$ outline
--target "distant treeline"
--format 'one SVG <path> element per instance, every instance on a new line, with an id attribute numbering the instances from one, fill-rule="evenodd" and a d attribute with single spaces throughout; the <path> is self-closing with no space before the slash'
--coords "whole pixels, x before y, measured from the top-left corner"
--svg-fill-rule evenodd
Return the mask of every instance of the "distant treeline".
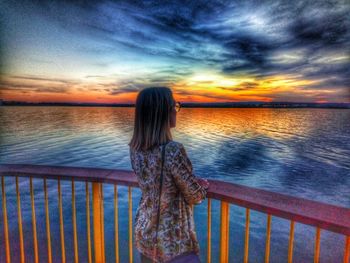
<path id="1" fill-rule="evenodd" d="M 224 103 L 186 103 L 182 104 L 182 107 L 194 108 L 198 107 L 205 108 L 346 108 L 346 109 L 350 108 L 350 103 L 309 103 L 287 102 L 230 102 Z"/>
<path id="2" fill-rule="evenodd" d="M 181 103 L 181 106 L 185 108 L 341 108 L 350 109 L 350 103 L 311 103 L 289 102 L 224 102 L 222 103 Z M 8 101 L 0 101 L 0 105 L 7 106 L 68 106 L 91 107 L 134 107 L 135 104 L 126 103 L 122 104 L 117 103 L 113 104 L 99 103 L 78 103 L 56 102 L 42 102 L 36 103 L 30 102 Z"/>

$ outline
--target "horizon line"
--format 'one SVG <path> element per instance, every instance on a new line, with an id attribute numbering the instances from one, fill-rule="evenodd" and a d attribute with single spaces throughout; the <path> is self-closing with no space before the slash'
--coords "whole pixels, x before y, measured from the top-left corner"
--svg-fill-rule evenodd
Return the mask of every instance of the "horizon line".
<path id="1" fill-rule="evenodd" d="M 238 107 L 266 107 L 270 106 L 275 107 L 281 107 L 285 108 L 292 107 L 322 107 L 350 108 L 350 102 L 292 102 L 278 101 L 274 102 L 252 101 L 231 102 L 226 102 L 180 102 L 182 107 L 205 107 L 220 108 L 227 107 L 225 108 Z M 88 106 L 123 107 L 135 107 L 135 103 L 109 103 L 87 102 L 36 102 L 14 101 L 6 101 L 0 99 L 0 106 Z"/>

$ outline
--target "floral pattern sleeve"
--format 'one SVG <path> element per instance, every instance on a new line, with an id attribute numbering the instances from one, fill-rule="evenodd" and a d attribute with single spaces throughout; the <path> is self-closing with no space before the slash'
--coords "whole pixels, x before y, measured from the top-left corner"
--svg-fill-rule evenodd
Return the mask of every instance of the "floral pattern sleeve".
<path id="1" fill-rule="evenodd" d="M 185 200 L 189 204 L 197 204 L 206 198 L 207 190 L 199 184 L 198 179 L 193 173 L 192 163 L 188 157 L 184 147 L 181 143 L 180 146 L 174 156 L 172 167 L 172 171 L 174 180 L 176 185 L 183 195 Z"/>

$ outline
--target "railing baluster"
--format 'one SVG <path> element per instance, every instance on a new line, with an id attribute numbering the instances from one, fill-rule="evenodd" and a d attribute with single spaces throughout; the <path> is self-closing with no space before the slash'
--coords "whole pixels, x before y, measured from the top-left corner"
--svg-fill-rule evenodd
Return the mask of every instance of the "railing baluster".
<path id="1" fill-rule="evenodd" d="M 19 233 L 20 249 L 20 262 L 23 263 L 25 262 L 24 247 L 23 231 L 22 224 L 21 204 L 20 197 L 20 192 L 19 187 L 18 178 L 16 175 L 16 186 L 17 204 L 18 222 Z"/>
<path id="2" fill-rule="evenodd" d="M 211 192 L 208 199 L 207 216 L 207 235 L 208 239 L 207 262 L 211 262 L 212 253 L 211 248 L 211 241 L 212 235 L 211 202 L 212 198 L 221 200 L 220 237 L 220 262 L 229 262 L 229 208 L 230 203 L 246 207 L 246 217 L 244 251 L 244 262 L 248 262 L 249 254 L 250 220 L 250 210 L 255 209 L 261 212 L 271 211 L 272 214 L 267 214 L 265 258 L 265 263 L 269 263 L 270 255 L 272 216 L 281 217 L 291 220 L 290 225 L 288 251 L 288 262 L 292 262 L 295 230 L 295 222 L 304 223 L 316 227 L 314 250 L 314 262 L 318 263 L 320 259 L 321 234 L 322 230 L 328 230 L 345 236 L 343 263 L 350 263 L 350 248 L 349 223 L 343 218 L 348 218 L 350 210 L 346 208 L 338 207 L 292 197 L 247 188 L 247 194 L 237 186 L 216 182 L 217 186 L 225 185 L 225 191 L 220 193 L 219 187 Z M 30 180 L 30 194 L 33 241 L 33 262 L 39 262 L 39 243 L 36 222 L 34 178 L 43 178 L 46 232 L 47 246 L 47 261 L 52 263 L 52 245 L 51 236 L 48 191 L 48 180 L 59 178 L 72 181 L 72 217 L 74 245 L 74 260 L 78 262 L 77 215 L 76 207 L 75 184 L 74 179 L 81 180 L 82 176 L 87 170 L 80 168 L 79 173 L 75 175 L 76 170 L 71 174 L 61 177 L 57 174 L 63 174 L 65 168 L 56 167 L 52 169 L 28 166 L 24 166 L 0 165 L 3 224 L 4 255 L 2 255 L 5 262 L 11 262 L 10 233 L 11 226 L 8 221 L 8 216 L 5 183 L 5 176 L 15 177 L 17 207 L 18 223 L 18 248 L 16 252 L 20 262 L 25 262 L 24 238 L 21 208 L 21 199 L 19 183 L 19 176 L 27 176 Z M 88 262 L 92 263 L 94 253 L 95 262 L 105 262 L 103 187 L 103 183 L 95 183 L 101 177 L 89 177 L 91 173 L 87 173 L 86 192 L 86 204 L 88 251 Z M 112 178 L 108 178 L 108 182 L 114 184 L 114 226 L 116 263 L 120 262 L 118 211 L 118 189 L 116 183 L 121 182 L 128 187 L 128 213 L 129 261 L 133 262 L 133 232 L 132 187 L 136 186 L 135 180 L 129 178 L 125 181 L 125 171 L 117 171 Z M 62 257 L 57 261 L 66 262 L 64 232 L 63 203 L 60 179 L 58 179 L 58 201 L 61 249 Z M 92 187 L 93 225 L 91 225 L 90 209 L 89 181 L 93 183 Z M 285 213 L 285 206 L 281 204 L 281 200 L 290 200 L 290 214 Z M 249 205 L 252 200 L 251 197 L 259 198 L 258 206 Z M 91 247 L 91 227 L 93 227 L 93 244 L 95 249 L 93 254 Z M 272 204 L 271 200 L 279 200 Z M 103 169 L 102 175 L 107 172 Z M 266 207 L 274 209 L 266 210 Z M 193 210 L 197 209 L 192 205 Z"/>
<path id="3" fill-rule="evenodd" d="M 102 250 L 103 262 L 105 262 L 105 245 L 104 228 L 104 204 L 103 199 L 104 201 L 103 188 L 103 184 L 100 184 L 101 194 L 101 219 L 102 235 L 102 241 L 101 239 L 102 245 Z"/>
<path id="4" fill-rule="evenodd" d="M 131 189 L 132 189 L 129 185 L 128 190 L 128 194 L 129 212 L 129 262 L 132 263 L 133 261 L 133 251 L 132 234 L 132 223 L 133 225 L 132 218 L 132 200 Z"/>
<path id="5" fill-rule="evenodd" d="M 318 227 L 317 226 L 316 233 L 315 245 L 314 258 L 314 263 L 318 263 L 319 262 L 320 250 L 320 239 L 321 229 Z"/>
<path id="6" fill-rule="evenodd" d="M 115 257 L 116 263 L 119 263 L 119 232 L 118 227 L 119 229 L 118 220 L 118 196 L 117 185 L 114 185 L 114 212 L 115 230 Z"/>
<path id="7" fill-rule="evenodd" d="M 349 263 L 350 255 L 350 236 L 346 236 L 345 239 L 345 245 L 344 256 L 343 263 Z"/>
<path id="8" fill-rule="evenodd" d="M 75 196 L 75 187 L 74 180 L 72 180 L 72 212 L 73 230 L 74 250 L 74 262 L 77 263 L 79 262 L 78 253 L 78 245 L 77 234 L 76 217 L 76 213 Z"/>
<path id="9" fill-rule="evenodd" d="M 289 244 L 288 253 L 288 263 L 292 263 L 293 251 L 294 234 L 294 226 L 295 222 L 293 221 L 291 221 L 290 226 Z"/>
<path id="10" fill-rule="evenodd" d="M 223 263 L 227 263 L 229 258 L 229 203 L 224 201 L 221 201 L 221 217 L 220 236 L 220 262 Z"/>
<path id="11" fill-rule="evenodd" d="M 36 220 L 35 205 L 34 196 L 33 181 L 31 176 L 30 179 L 30 193 L 31 199 L 32 217 L 32 222 L 33 234 L 34 252 L 34 260 L 36 263 L 39 261 L 38 256 L 38 248 L 37 235 L 36 224 Z"/>
<path id="12" fill-rule="evenodd" d="M 208 206 L 207 211 L 208 211 L 207 228 L 207 262 L 210 263 L 211 261 L 211 198 L 208 198 Z"/>
<path id="13" fill-rule="evenodd" d="M 104 247 L 103 249 L 104 242 L 102 239 L 104 235 L 103 234 L 104 231 L 102 221 L 104 217 L 102 208 L 103 204 L 102 194 L 101 192 L 102 190 L 101 183 L 94 183 L 96 182 L 92 183 L 93 199 L 93 233 L 95 262 L 100 263 L 100 262 L 104 262 L 104 257 L 103 253 L 104 251 Z"/>
<path id="14" fill-rule="evenodd" d="M 61 251 L 61 259 L 62 263 L 66 263 L 65 248 L 64 229 L 64 225 L 62 207 L 62 203 L 61 186 L 60 179 L 58 179 L 58 198 L 59 212 L 60 230 Z"/>
<path id="15" fill-rule="evenodd" d="M 271 220 L 272 216 L 269 214 L 268 213 L 267 222 L 266 239 L 265 257 L 265 263 L 269 263 L 270 253 L 270 246 L 271 230 Z"/>
<path id="16" fill-rule="evenodd" d="M 90 220 L 90 205 L 89 188 L 89 184 L 90 183 L 86 182 L 86 211 L 87 229 L 87 237 L 88 255 L 88 263 L 92 263 L 92 256 L 91 247 L 91 243 Z"/>
<path id="17" fill-rule="evenodd" d="M 46 178 L 44 178 L 44 190 L 45 208 L 46 224 L 47 242 L 48 260 L 49 263 L 53 262 L 52 261 L 51 241 L 50 224 L 48 200 L 47 185 Z"/>
<path id="18" fill-rule="evenodd" d="M 246 263 L 248 262 L 249 250 L 249 234 L 250 218 L 250 210 L 248 207 L 246 210 L 246 222 L 245 235 L 245 239 L 244 256 L 244 263 Z"/>
<path id="19" fill-rule="evenodd" d="M 5 184 L 4 180 L 4 176 L 3 175 L 1 179 L 2 185 L 2 202 L 3 214 L 4 226 L 5 244 L 6 262 L 9 263 L 11 262 L 10 249 L 9 237 L 8 228 L 7 212 L 6 201 Z"/>

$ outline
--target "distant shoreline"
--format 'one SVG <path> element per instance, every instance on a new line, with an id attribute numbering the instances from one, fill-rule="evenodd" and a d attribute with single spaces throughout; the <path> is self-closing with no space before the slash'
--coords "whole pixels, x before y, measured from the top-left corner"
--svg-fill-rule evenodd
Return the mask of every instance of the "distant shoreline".
<path id="1" fill-rule="evenodd" d="M 350 103 L 312 103 L 290 102 L 226 102 L 222 103 L 181 103 L 182 108 L 327 108 L 346 109 L 350 109 Z M 133 107 L 136 105 L 126 103 L 122 104 L 118 103 L 111 104 L 101 103 L 79 103 L 51 102 L 53 103 L 48 102 L 34 103 L 29 102 L 7 101 L 0 101 L 0 106 L 60 106 L 83 107 Z"/>

